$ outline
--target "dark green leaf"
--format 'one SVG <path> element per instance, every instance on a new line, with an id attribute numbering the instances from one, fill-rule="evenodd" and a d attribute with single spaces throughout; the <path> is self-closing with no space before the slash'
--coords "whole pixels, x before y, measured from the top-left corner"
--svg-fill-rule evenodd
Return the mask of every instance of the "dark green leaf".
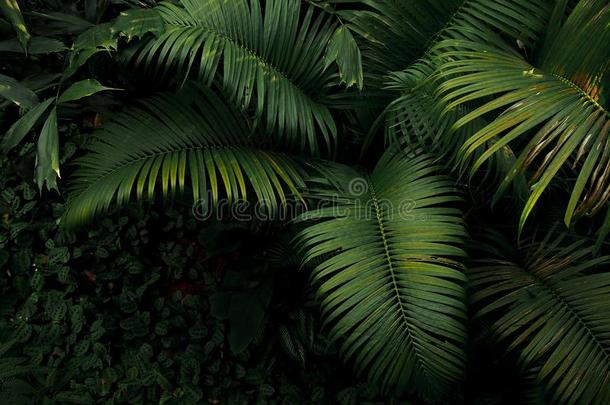
<path id="1" fill-rule="evenodd" d="M 3 97 L 26 109 L 30 109 L 38 104 L 38 98 L 34 92 L 20 83 L 18 81 L 11 77 L 0 74 L 0 97 Z"/>
<path id="2" fill-rule="evenodd" d="M 112 27 L 114 32 L 118 32 L 122 36 L 126 37 L 128 41 L 129 41 L 136 37 L 142 38 L 146 33 L 151 33 L 158 37 L 165 29 L 165 25 L 158 11 L 154 9 L 134 9 L 123 11 L 116 19 Z"/>
<path id="3" fill-rule="evenodd" d="M 27 52 L 28 43 L 31 37 L 26 26 L 17 0 L 0 0 L 0 9 L 3 13 L 9 20 L 11 22 L 23 49 Z"/>
<path id="4" fill-rule="evenodd" d="M 81 99 L 82 98 L 87 97 L 101 91 L 110 90 L 121 90 L 119 89 L 102 86 L 97 80 L 91 79 L 86 79 L 73 84 L 67 89 L 62 93 L 58 100 L 58 103 L 64 103 Z"/>
<path id="5" fill-rule="evenodd" d="M 64 51 L 68 48 L 62 42 L 54 39 L 36 36 L 29 39 L 27 50 L 27 54 L 32 55 L 38 55 Z M 6 52 L 23 53 L 24 51 L 17 39 L 10 39 L 8 40 L 0 41 L 0 52 Z"/>
<path id="6" fill-rule="evenodd" d="M 57 189 L 57 179 L 60 175 L 59 166 L 59 145 L 57 121 L 57 113 L 56 108 L 53 108 L 46 121 L 42 129 L 38 140 L 37 147 L 36 176 L 36 181 L 41 191 L 45 183 L 48 189 Z"/>
<path id="7" fill-rule="evenodd" d="M 331 63 L 336 62 L 339 68 L 341 82 L 345 83 L 348 88 L 355 85 L 361 90 L 363 87 L 363 78 L 362 57 L 359 47 L 349 29 L 345 25 L 341 25 L 335 32 L 328 45 L 325 56 L 325 66 L 328 67 Z"/>
<path id="8" fill-rule="evenodd" d="M 10 150 L 19 144 L 32 128 L 33 128 L 48 109 L 50 105 L 54 102 L 53 98 L 44 101 L 34 107 L 12 125 L 12 126 L 8 131 L 1 144 L 2 150 L 6 151 Z"/>

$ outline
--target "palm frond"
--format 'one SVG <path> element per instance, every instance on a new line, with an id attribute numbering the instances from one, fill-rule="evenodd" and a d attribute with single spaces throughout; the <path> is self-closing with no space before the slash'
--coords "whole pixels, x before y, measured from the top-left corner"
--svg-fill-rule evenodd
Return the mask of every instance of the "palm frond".
<path id="1" fill-rule="evenodd" d="M 485 150 L 471 165 L 471 172 L 475 172 L 484 162 L 506 145 L 519 145 L 518 140 L 538 129 L 519 150 L 519 156 L 509 174 L 500 185 L 497 195 L 500 196 L 517 175 L 523 173 L 540 157 L 541 162 L 529 178 L 531 193 L 523 211 L 519 224 L 521 229 L 537 201 L 563 166 L 580 167 L 580 172 L 574 185 L 565 218 L 566 224 L 571 224 L 573 217 L 596 213 L 607 201 L 610 196 L 608 174 L 606 170 L 610 149 L 607 145 L 610 128 L 610 114 L 588 94 L 573 83 L 551 72 L 539 70 L 521 58 L 516 52 L 495 50 L 490 47 L 469 41 L 452 41 L 448 46 L 452 47 L 458 46 L 460 50 L 447 50 L 442 57 L 455 59 L 443 64 L 439 77 L 445 79 L 439 86 L 441 101 L 446 110 L 490 96 L 499 96 L 459 119 L 453 126 L 457 129 L 491 112 L 501 111 L 500 115 L 483 128 L 471 136 L 462 146 L 460 152 L 465 159 L 479 150 Z M 499 139 L 492 147 L 484 145 L 493 138 Z"/>
<path id="2" fill-rule="evenodd" d="M 590 97 L 599 102 L 601 94 L 610 91 L 610 84 L 604 78 L 610 69 L 610 31 L 608 27 L 610 20 L 610 4 L 604 0 L 590 0 L 579 2 L 555 35 L 541 54 L 539 62 L 541 68 L 554 74 L 568 79 L 586 92 Z"/>
<path id="3" fill-rule="evenodd" d="M 228 203 L 247 199 L 249 192 L 254 191 L 257 201 L 264 204 L 263 208 L 273 212 L 292 198 L 300 198 L 299 189 L 304 186 L 299 166 L 286 155 L 257 149 L 245 119 L 227 105 L 223 100 L 208 89 L 187 87 L 177 95 L 161 95 L 120 113 L 97 133 L 97 141 L 92 144 L 90 153 L 75 162 L 77 169 L 70 188 L 71 197 L 62 221 L 68 227 L 89 221 L 96 215 L 108 209 L 113 202 L 119 205 L 126 204 L 134 195 L 137 200 L 152 199 L 159 190 L 167 199 L 184 190 L 189 177 L 194 200 L 207 202 L 210 196 L 213 210 L 221 196 L 226 196 Z"/>
<path id="4" fill-rule="evenodd" d="M 336 62 L 339 69 L 339 74 L 341 82 L 346 84 L 348 88 L 355 85 L 361 90 L 364 84 L 362 61 L 361 52 L 350 30 L 345 25 L 341 25 L 335 32 L 329 43 L 325 57 L 325 68 Z"/>
<path id="5" fill-rule="evenodd" d="M 339 14 L 344 20 L 349 22 L 349 27 L 360 36 L 364 56 L 365 72 L 373 82 L 383 83 L 385 75 L 393 71 L 401 70 L 410 65 L 423 54 L 429 41 L 450 19 L 461 1 L 455 0 L 420 0 L 407 2 L 399 0 L 388 0 L 344 1 L 340 0 L 336 3 L 355 3 L 360 9 L 339 10 Z M 363 10 L 362 5 L 367 6 Z"/>
<path id="6" fill-rule="evenodd" d="M 166 26 L 165 33 L 144 45 L 133 57 L 137 63 L 155 67 L 157 72 L 174 68 L 186 76 L 193 70 L 201 81 L 210 82 L 222 72 L 223 89 L 233 101 L 244 108 L 252 106 L 266 126 L 267 131 L 277 143 L 318 154 L 323 143 L 326 150 L 333 150 L 337 136 L 335 122 L 324 100 L 329 87 L 339 82 L 336 69 L 326 69 L 325 62 L 326 49 L 335 31 L 331 20 L 323 14 L 316 15 L 312 6 L 303 11 L 299 0 L 268 0 L 262 5 L 260 1 L 236 0 L 232 1 L 216 0 L 181 0 L 179 5 L 164 3 L 157 8 Z"/>
<path id="7" fill-rule="evenodd" d="M 413 156 L 392 150 L 387 152 L 370 176 L 340 165 L 332 166 L 310 189 L 320 200 L 320 207 L 303 215 L 302 220 L 314 221 L 298 235 L 306 263 L 320 257 L 325 259 L 313 269 L 312 280 L 317 284 L 326 325 L 330 327 L 330 336 L 341 341 L 343 358 L 353 361 L 358 372 L 366 372 L 371 380 L 379 382 L 385 389 L 398 391 L 417 390 L 428 397 L 440 397 L 461 378 L 464 366 L 463 346 L 465 339 L 464 275 L 456 259 L 464 255 L 460 246 L 465 234 L 459 209 L 451 206 L 460 200 L 454 189 L 453 182 L 437 173 L 438 168 L 428 155 Z"/>
<path id="8" fill-rule="evenodd" d="M 442 115 L 438 113 L 436 92 L 439 84 L 428 79 L 433 73 L 433 66 L 422 61 L 405 71 L 395 73 L 393 86 L 400 89 L 402 95 L 387 106 L 385 113 L 385 144 L 396 145 L 405 150 L 416 147 L 424 149 L 437 155 L 447 170 L 451 171 L 463 178 L 465 169 L 484 152 L 479 151 L 465 159 L 460 159 L 459 149 L 472 134 L 477 132 L 488 123 L 481 116 L 452 132 L 453 125 L 462 117 L 472 111 L 472 106 L 465 104 L 451 109 Z M 509 173 L 516 159 L 514 151 L 506 144 L 500 152 L 492 156 L 486 163 L 483 176 L 476 179 L 478 189 L 489 188 L 491 192 Z M 524 176 L 518 176 L 512 184 L 514 200 L 521 204 L 527 199 L 527 186 Z M 493 146 L 497 139 L 488 140 L 489 146 Z"/>
<path id="9" fill-rule="evenodd" d="M 448 165 L 453 165 L 457 157 L 455 151 L 460 147 L 470 134 L 477 132 L 485 123 L 484 119 L 474 120 L 466 126 L 448 136 L 450 130 L 454 123 L 468 111 L 467 106 L 461 106 L 448 111 L 442 116 L 438 114 L 436 94 L 437 86 L 428 80 L 429 76 L 433 74 L 432 67 L 421 65 L 408 71 L 395 74 L 395 79 L 401 81 L 401 96 L 390 104 L 386 109 L 386 144 L 398 144 L 407 149 L 415 146 L 432 150 L 448 161 Z"/>
<path id="10" fill-rule="evenodd" d="M 446 112 L 463 105 L 483 101 L 487 102 L 455 122 L 453 129 L 457 130 L 491 113 L 502 112 L 487 125 L 469 137 L 460 150 L 463 163 L 470 159 L 471 172 L 475 172 L 483 163 L 506 146 L 512 147 L 519 155 L 510 172 L 501 183 L 496 195 L 497 200 L 515 179 L 536 163 L 536 169 L 529 177 L 531 193 L 525 205 L 519 223 L 520 231 L 536 203 L 543 193 L 564 168 L 580 169 L 572 189 L 564 220 L 568 226 L 578 217 L 595 214 L 602 209 L 610 197 L 606 167 L 609 155 L 606 150 L 607 136 L 610 129 L 610 113 L 599 103 L 603 87 L 601 83 L 608 71 L 610 54 L 605 44 L 610 43 L 606 27 L 610 20 L 610 7 L 606 1 L 591 0 L 579 2 L 563 24 L 557 14 L 561 15 L 565 7 L 557 7 L 552 18 L 551 28 L 560 27 L 555 40 L 547 40 L 541 56 L 542 68 L 538 69 L 528 62 L 515 50 L 506 44 L 488 44 L 465 39 L 445 39 L 435 46 L 438 71 L 440 102 Z M 537 129 L 527 142 L 521 140 Z M 484 144 L 493 139 L 497 140 L 492 146 Z M 474 154 L 480 154 L 476 159 L 471 159 Z"/>
<path id="11" fill-rule="evenodd" d="M 417 74 L 421 72 L 422 65 L 434 64 L 435 44 L 440 41 L 454 39 L 466 39 L 483 43 L 498 43 L 498 37 L 507 39 L 524 49 L 535 45 L 542 36 L 546 22 L 551 11 L 549 5 L 544 2 L 513 0 L 489 1 L 490 0 L 436 1 L 414 1 L 406 2 L 397 0 L 387 1 L 370 0 L 365 2 L 373 10 L 344 12 L 355 28 L 368 43 L 368 47 L 363 46 L 367 70 L 381 72 L 386 75 L 405 70 Z M 394 79 L 390 77 L 390 89 Z"/>
<path id="12" fill-rule="evenodd" d="M 493 328 L 495 336 L 519 354 L 521 365 L 525 368 L 541 365 L 536 372 L 536 380 L 545 384 L 553 402 L 568 403 L 607 404 L 610 400 L 610 302 L 610 273 L 601 270 L 600 266 L 607 266 L 610 261 L 610 256 L 593 258 L 592 249 L 585 240 L 573 242 L 564 235 L 556 238 L 550 232 L 542 242 L 534 242 L 527 244 L 520 249 L 518 258 L 507 258 L 490 254 L 488 259 L 477 260 L 468 271 L 470 282 L 473 290 L 472 297 L 473 304 L 477 310 L 476 316 L 493 319 Z"/>
<path id="13" fill-rule="evenodd" d="M 545 22 L 551 11 L 545 3 L 514 0 L 504 0 L 500 2 L 492 2 L 484 0 L 465 0 L 458 7 L 444 6 L 451 11 L 442 29 L 430 37 L 426 43 L 429 47 L 422 54 L 420 59 L 403 70 L 391 73 L 388 77 L 387 89 L 399 91 L 401 95 L 386 108 L 386 142 L 403 144 L 408 148 L 416 145 L 433 150 L 447 160 L 448 164 L 462 169 L 467 166 L 466 161 L 457 162 L 459 148 L 470 135 L 477 132 L 486 125 L 481 116 L 456 130 L 451 132 L 452 126 L 472 109 L 470 105 L 458 105 L 447 108 L 445 114 L 439 115 L 436 106 L 439 81 L 434 80 L 436 72 L 442 68 L 442 50 L 438 44 L 444 44 L 449 48 L 460 41 L 467 40 L 491 47 L 504 47 L 503 38 L 513 41 L 522 49 L 532 47 L 541 37 Z M 501 145 L 500 151 L 488 165 L 486 178 L 503 178 L 508 174 L 505 169 L 514 158 L 514 153 L 508 145 Z M 520 196 L 524 194 L 523 181 L 514 183 Z M 490 145 L 495 143 L 496 139 L 489 139 Z M 476 156 L 469 156 L 470 161 L 476 160 Z"/>

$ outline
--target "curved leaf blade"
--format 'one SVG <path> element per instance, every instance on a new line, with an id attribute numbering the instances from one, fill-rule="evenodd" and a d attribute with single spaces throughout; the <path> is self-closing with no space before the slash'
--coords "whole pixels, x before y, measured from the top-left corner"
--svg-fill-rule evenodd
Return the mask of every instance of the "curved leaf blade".
<path id="1" fill-rule="evenodd" d="M 29 40 L 30 40 L 31 36 L 26 26 L 17 0 L 0 0 L 0 9 L 6 16 L 12 24 L 15 31 L 24 51 L 27 53 L 27 49 Z"/>
<path id="2" fill-rule="evenodd" d="M 54 102 L 53 98 L 44 101 L 32 108 L 23 116 L 13 124 L 6 134 L 0 145 L 3 151 L 7 152 L 19 144 L 27 134 L 38 122 L 48 109 L 50 105 Z"/>
<path id="3" fill-rule="evenodd" d="M 94 94 L 102 91 L 113 90 L 121 90 L 121 89 L 106 87 L 100 84 L 97 80 L 91 79 L 87 79 L 80 81 L 73 84 L 67 89 L 62 93 L 58 100 L 59 104 L 78 100 L 82 98 L 90 96 Z"/>
<path id="4" fill-rule="evenodd" d="M 37 144 L 36 167 L 36 182 L 41 190 L 46 185 L 49 190 L 53 189 L 57 190 L 57 177 L 60 177 L 59 162 L 59 140 L 57 122 L 57 113 L 56 108 L 53 108 L 46 121 L 41 131 Z"/>
<path id="5" fill-rule="evenodd" d="M 432 158 L 425 155 L 416 156 L 389 150 L 370 176 L 342 166 L 332 166 L 327 176 L 340 184 L 339 190 L 327 184 L 311 187 L 313 196 L 321 199 L 321 208 L 307 212 L 300 218 L 310 222 L 298 236 L 305 263 L 319 261 L 313 270 L 312 279 L 318 288 L 325 323 L 330 329 L 330 337 L 341 341 L 343 358 L 353 360 L 357 372 L 364 372 L 388 391 L 403 392 L 416 389 L 423 396 L 437 399 L 448 393 L 450 388 L 461 380 L 464 371 L 465 313 L 464 275 L 456 259 L 465 255 L 460 246 L 466 234 L 459 210 L 450 206 L 459 200 L 450 180 L 438 174 Z"/>

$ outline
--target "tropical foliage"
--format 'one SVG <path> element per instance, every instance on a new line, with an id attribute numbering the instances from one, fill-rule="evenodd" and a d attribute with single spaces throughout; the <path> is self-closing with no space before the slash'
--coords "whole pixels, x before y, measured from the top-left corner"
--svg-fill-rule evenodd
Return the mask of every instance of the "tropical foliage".
<path id="1" fill-rule="evenodd" d="M 610 5 L 604 0 L 79 0 L 69 2 L 0 0 L 0 121 L 3 177 L 1 254 L 2 288 L 8 298 L 1 324 L 0 384 L 13 401 L 141 403 L 146 402 L 240 403 L 392 401 L 478 403 L 610 403 L 610 278 L 607 239 L 610 229 Z M 325 387 L 306 393 L 273 388 L 270 375 L 280 373 L 286 385 L 285 361 L 295 361 L 303 370 L 299 378 L 311 378 L 310 356 L 324 369 L 319 375 L 331 385 L 340 366 L 331 353 L 335 347 L 353 386 L 325 396 Z M 233 354 L 264 352 L 257 364 L 223 355 L 226 346 Z M 96 308 L 112 301 L 125 319 L 106 309 L 92 322 Z M 166 235 L 164 224 L 179 216 L 178 235 Z M 167 269 L 141 258 L 157 250 Z M 260 378 L 243 384 L 239 380 L 254 366 Z M 79 280 L 74 273 L 88 265 L 97 266 Z M 107 239 L 97 234 L 101 220 L 109 230 Z M 149 231 L 155 242 L 137 243 Z M 186 277 L 186 286 L 167 288 Z M 84 234 L 93 240 L 78 246 Z"/>

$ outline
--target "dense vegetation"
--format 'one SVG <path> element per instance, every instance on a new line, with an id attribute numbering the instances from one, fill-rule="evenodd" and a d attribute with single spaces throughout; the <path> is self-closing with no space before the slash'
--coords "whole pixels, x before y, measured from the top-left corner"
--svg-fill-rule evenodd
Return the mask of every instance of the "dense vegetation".
<path id="1" fill-rule="evenodd" d="M 610 2 L 604 0 L 177 0 L 0 0 L 0 303 L 0 402 L 10 404 L 63 403 L 340 403 L 610 403 L 610 137 Z"/>

